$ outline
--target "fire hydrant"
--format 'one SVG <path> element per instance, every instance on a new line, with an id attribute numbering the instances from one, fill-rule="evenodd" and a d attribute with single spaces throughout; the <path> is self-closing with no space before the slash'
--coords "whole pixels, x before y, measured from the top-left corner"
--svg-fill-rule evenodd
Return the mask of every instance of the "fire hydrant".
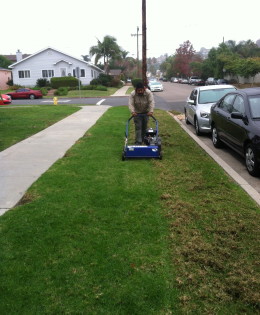
<path id="1" fill-rule="evenodd" d="M 54 105 L 58 105 L 58 97 L 54 97 L 53 99 L 53 103 Z"/>

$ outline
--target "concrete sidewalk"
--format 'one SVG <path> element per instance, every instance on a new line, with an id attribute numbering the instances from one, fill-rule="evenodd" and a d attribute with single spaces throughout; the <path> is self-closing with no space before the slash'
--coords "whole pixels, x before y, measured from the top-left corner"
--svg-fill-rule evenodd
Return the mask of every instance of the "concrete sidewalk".
<path id="1" fill-rule="evenodd" d="M 127 85 L 124 86 L 116 91 L 113 95 L 110 96 L 124 96 L 128 95 L 126 93 L 129 88 L 133 86 Z"/>
<path id="2" fill-rule="evenodd" d="M 0 153 L 0 216 L 16 205 L 23 196 L 29 187 L 46 171 L 59 159 L 63 157 L 67 150 L 80 138 L 84 135 L 89 128 L 93 126 L 96 122 L 110 106 L 105 106 L 85 106 L 79 111 L 60 121 L 46 129 L 8 148 Z"/>

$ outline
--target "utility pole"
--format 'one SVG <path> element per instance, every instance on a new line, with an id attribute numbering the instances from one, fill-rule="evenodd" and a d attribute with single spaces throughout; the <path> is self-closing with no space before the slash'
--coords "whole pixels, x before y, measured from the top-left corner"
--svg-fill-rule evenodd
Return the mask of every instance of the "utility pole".
<path id="1" fill-rule="evenodd" d="M 131 34 L 131 36 L 136 36 L 137 38 L 137 77 L 139 77 L 139 36 L 143 35 L 141 34 L 139 34 L 139 28 L 137 25 L 137 33 L 135 34 Z"/>
<path id="2" fill-rule="evenodd" d="M 148 84 L 147 79 L 147 62 L 146 53 L 147 49 L 146 46 L 146 0 L 142 0 L 142 38 L 142 79 L 145 86 L 149 85 Z"/>

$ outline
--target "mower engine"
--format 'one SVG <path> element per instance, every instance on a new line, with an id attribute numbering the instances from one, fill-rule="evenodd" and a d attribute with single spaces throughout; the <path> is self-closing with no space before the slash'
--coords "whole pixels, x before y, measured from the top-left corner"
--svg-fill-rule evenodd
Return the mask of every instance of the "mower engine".
<path id="1" fill-rule="evenodd" d="M 149 128 L 148 130 L 147 128 L 146 134 L 144 138 L 144 143 L 147 145 L 157 145 L 158 143 L 157 131 L 155 129 L 151 128 Z"/>

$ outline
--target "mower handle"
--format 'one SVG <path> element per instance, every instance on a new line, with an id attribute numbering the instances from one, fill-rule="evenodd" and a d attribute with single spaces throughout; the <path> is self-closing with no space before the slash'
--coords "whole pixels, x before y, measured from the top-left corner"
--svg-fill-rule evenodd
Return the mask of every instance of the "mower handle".
<path id="1" fill-rule="evenodd" d="M 138 114 L 135 116 L 132 115 L 128 120 L 129 123 L 130 121 L 130 120 L 137 116 L 147 116 L 153 118 L 154 121 L 157 121 L 155 117 L 152 115 L 142 114 Z"/>
<path id="2" fill-rule="evenodd" d="M 126 128 L 125 135 L 127 139 L 128 137 L 128 130 L 130 121 L 135 117 L 137 117 L 135 116 L 131 116 L 128 120 L 126 124 Z M 150 117 L 155 121 L 156 125 L 157 133 L 158 131 L 158 122 L 154 116 L 153 115 L 149 116 L 151 115 L 148 116 L 147 114 L 137 114 L 137 116 L 142 116 L 146 116 Z"/>

